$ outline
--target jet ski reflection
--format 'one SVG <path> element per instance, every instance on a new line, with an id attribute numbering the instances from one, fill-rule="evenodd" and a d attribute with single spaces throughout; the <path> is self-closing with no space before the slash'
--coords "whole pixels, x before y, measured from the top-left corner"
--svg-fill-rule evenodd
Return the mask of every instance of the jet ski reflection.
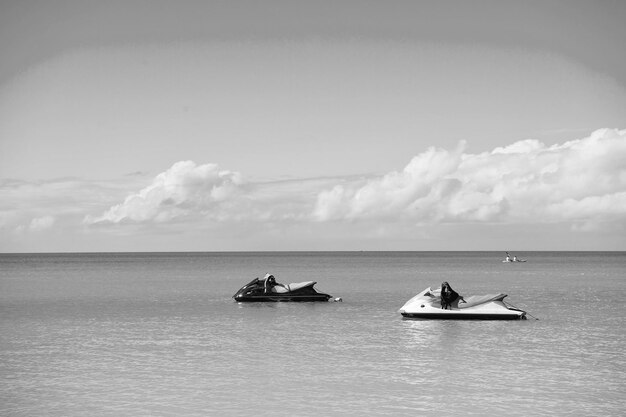
<path id="1" fill-rule="evenodd" d="M 289 301 L 294 302 L 329 301 L 333 296 L 317 292 L 314 286 L 316 281 L 309 281 L 297 283 L 286 284 L 281 284 L 276 281 L 274 276 L 269 273 L 262 279 L 256 278 L 238 290 L 233 297 L 237 302 L 280 302 Z M 335 299 L 335 301 L 340 301 L 340 299 Z"/>

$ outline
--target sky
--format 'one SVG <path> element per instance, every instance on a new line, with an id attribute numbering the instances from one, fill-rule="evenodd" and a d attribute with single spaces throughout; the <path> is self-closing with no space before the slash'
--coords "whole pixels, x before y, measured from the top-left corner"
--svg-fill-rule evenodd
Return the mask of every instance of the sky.
<path id="1" fill-rule="evenodd" d="M 0 11 L 0 252 L 367 250 L 626 250 L 626 3 L 622 1 L 325 1 L 128 1 L 1 0 Z"/>

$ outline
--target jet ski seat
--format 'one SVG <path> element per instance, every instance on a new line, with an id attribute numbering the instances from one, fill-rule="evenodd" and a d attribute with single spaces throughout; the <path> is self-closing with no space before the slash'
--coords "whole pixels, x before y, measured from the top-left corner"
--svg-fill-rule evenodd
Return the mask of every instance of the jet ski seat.
<path id="1" fill-rule="evenodd" d="M 467 303 L 458 303 L 458 308 L 461 309 L 467 308 L 493 301 L 502 301 L 508 295 L 501 293 L 499 294 L 492 294 L 471 296 L 464 298 Z M 458 300 L 454 302 L 456 304 Z"/>
<path id="2" fill-rule="evenodd" d="M 277 293 L 285 293 L 295 291 L 299 289 L 314 285 L 317 282 L 313 281 L 305 281 L 307 282 L 293 283 L 285 285 L 281 284 L 278 284 L 273 287 L 271 291 Z"/>

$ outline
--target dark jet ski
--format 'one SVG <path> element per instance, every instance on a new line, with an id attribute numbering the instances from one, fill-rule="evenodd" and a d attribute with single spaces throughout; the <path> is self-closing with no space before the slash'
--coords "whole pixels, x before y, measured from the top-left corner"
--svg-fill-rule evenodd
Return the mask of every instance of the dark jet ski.
<path id="1" fill-rule="evenodd" d="M 238 290 L 233 297 L 237 302 L 278 302 L 289 301 L 294 302 L 329 301 L 333 296 L 317 292 L 314 287 L 316 281 L 309 281 L 284 285 L 276 282 L 273 276 L 268 274 L 262 279 L 256 278 Z"/>

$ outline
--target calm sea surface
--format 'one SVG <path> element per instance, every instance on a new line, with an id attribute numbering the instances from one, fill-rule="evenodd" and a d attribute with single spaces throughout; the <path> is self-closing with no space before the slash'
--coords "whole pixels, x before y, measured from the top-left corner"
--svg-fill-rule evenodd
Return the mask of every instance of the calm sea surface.
<path id="1" fill-rule="evenodd" d="M 367 415 L 428 416 L 616 416 L 624 414 L 626 393 L 626 252 L 563 253 L 551 252 L 519 253 L 528 263 L 502 264 L 503 252 L 387 252 L 315 253 L 204 253 L 0 255 L 0 416 L 362 416 Z M 540 319 L 514 322 L 482 321 L 404 321 L 397 311 L 405 301 L 428 286 L 437 286 L 446 279 L 462 295 L 502 292 L 509 294 L 507 301 Z M 240 286 L 270 271 L 283 283 L 316 280 L 316 289 L 344 299 L 341 303 L 278 303 L 236 304 L 231 297 Z"/>

